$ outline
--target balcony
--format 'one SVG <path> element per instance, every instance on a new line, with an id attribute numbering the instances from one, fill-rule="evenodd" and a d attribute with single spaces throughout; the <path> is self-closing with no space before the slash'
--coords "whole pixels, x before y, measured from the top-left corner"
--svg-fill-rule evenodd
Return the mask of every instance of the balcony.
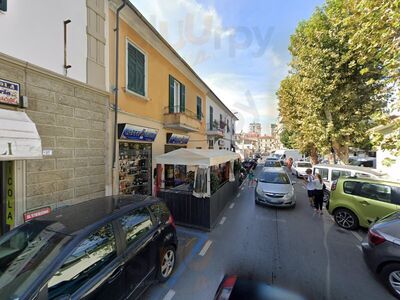
<path id="1" fill-rule="evenodd" d="M 224 130 L 220 125 L 218 122 L 214 121 L 213 123 L 208 123 L 207 126 L 207 134 L 208 136 L 217 137 L 224 137 Z"/>
<path id="2" fill-rule="evenodd" d="M 169 106 L 164 108 L 164 127 L 167 128 L 182 130 L 188 132 L 199 132 L 201 125 L 201 121 L 197 118 L 197 114 L 185 108 L 183 112 L 180 106 L 170 107 Z"/>

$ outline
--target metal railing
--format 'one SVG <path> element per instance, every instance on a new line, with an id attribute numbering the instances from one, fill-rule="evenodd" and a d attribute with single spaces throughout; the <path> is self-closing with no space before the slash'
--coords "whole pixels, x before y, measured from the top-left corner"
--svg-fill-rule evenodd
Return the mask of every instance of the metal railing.
<path id="1" fill-rule="evenodd" d="M 166 106 L 168 107 L 164 107 L 164 113 L 165 115 L 170 114 L 184 114 L 189 117 L 195 119 L 199 120 L 198 117 L 197 113 L 194 112 L 186 108 L 182 108 L 181 106 Z M 203 117 L 202 115 L 201 117 Z"/>
<path id="2" fill-rule="evenodd" d="M 218 123 L 212 122 L 214 123 L 207 123 L 206 125 L 206 129 L 210 131 L 221 131 L 223 134 L 224 130 L 225 129 L 223 129 L 218 125 L 221 125 L 217 122 Z"/>

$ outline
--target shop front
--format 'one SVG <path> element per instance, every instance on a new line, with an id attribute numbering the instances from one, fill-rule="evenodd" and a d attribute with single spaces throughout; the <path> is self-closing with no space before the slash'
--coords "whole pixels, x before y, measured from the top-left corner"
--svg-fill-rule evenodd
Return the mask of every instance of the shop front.
<path id="1" fill-rule="evenodd" d="M 34 124 L 26 114 L 25 112 L 5 109 L 0 109 L 0 235 L 4 234 L 15 226 L 22 223 L 22 216 L 25 209 L 25 199 L 23 198 L 25 187 L 23 183 L 25 178 L 24 165 L 24 161 L 28 159 L 42 159 L 42 153 L 41 140 Z"/>
<path id="2" fill-rule="evenodd" d="M 170 165 L 166 164 L 165 167 L 165 188 L 173 188 L 181 185 L 187 182 L 187 174 L 188 170 L 186 165 Z M 186 148 L 189 141 L 189 136 L 182 135 L 171 133 L 167 133 L 166 135 L 165 154 L 179 149 Z"/>
<path id="3" fill-rule="evenodd" d="M 152 195 L 152 151 L 153 143 L 157 136 L 159 130 L 123 123 L 125 124 L 118 124 L 119 148 L 119 194 L 137 194 Z"/>

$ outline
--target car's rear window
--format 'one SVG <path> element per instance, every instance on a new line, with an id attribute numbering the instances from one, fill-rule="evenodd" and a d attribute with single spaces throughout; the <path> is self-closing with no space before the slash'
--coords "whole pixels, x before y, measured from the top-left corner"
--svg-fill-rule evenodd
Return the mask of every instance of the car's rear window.
<path id="1" fill-rule="evenodd" d="M 280 172 L 264 172 L 260 174 L 259 181 L 264 183 L 281 184 L 290 184 L 290 181 L 286 173 Z"/>
<path id="2" fill-rule="evenodd" d="M 312 168 L 312 165 L 309 163 L 299 163 L 296 165 L 300 168 Z"/>

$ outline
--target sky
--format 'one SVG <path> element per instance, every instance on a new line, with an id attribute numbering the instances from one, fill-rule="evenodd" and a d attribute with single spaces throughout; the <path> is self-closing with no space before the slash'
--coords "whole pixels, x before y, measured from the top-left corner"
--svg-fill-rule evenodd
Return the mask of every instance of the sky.
<path id="1" fill-rule="evenodd" d="M 261 122 L 264 133 L 270 134 L 270 124 L 278 122 L 278 101 L 276 95 L 280 81 L 287 75 L 290 56 L 288 49 L 291 36 L 294 32 L 298 22 L 309 18 L 317 6 L 323 5 L 324 0 L 287 0 L 283 1 L 273 0 L 228 0 L 130 0 L 162 35 L 191 66 L 210 87 L 232 112 L 236 112 L 239 119 L 236 125 L 236 132 L 248 131 L 249 123 L 254 122 Z"/>

